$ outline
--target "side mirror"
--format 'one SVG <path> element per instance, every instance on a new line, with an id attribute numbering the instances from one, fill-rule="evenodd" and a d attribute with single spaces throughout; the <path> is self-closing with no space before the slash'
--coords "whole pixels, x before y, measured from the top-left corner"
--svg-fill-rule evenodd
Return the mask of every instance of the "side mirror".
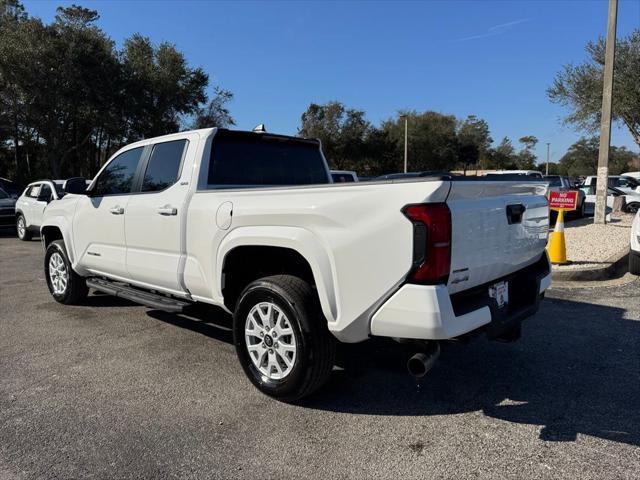
<path id="1" fill-rule="evenodd" d="M 52 199 L 52 195 L 50 192 L 47 194 L 42 194 L 42 193 L 38 196 L 37 200 L 43 202 L 49 203 Z"/>
<path id="2" fill-rule="evenodd" d="M 76 177 L 69 179 L 65 182 L 64 189 L 65 193 L 70 194 L 77 194 L 82 195 L 87 194 L 87 180 L 82 177 Z"/>

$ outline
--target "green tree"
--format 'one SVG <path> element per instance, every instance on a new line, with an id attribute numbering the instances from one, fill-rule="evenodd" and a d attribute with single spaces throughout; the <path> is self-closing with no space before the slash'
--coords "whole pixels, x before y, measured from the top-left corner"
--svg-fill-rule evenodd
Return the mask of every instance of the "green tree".
<path id="1" fill-rule="evenodd" d="M 605 52 L 605 40 L 601 37 L 595 42 L 588 42 L 586 49 L 590 59 L 579 65 L 568 64 L 557 75 L 547 93 L 551 101 L 567 107 L 571 111 L 564 121 L 587 131 L 595 131 L 600 124 L 603 84 L 603 75 Z M 612 107 L 613 118 L 624 123 L 638 145 L 640 145 L 640 29 L 636 29 L 628 37 L 620 39 L 616 45 Z"/>
<path id="2" fill-rule="evenodd" d="M 125 114 L 128 125 L 127 138 L 140 138 L 156 136 L 179 130 L 183 116 L 194 114 L 207 99 L 205 91 L 208 84 L 208 76 L 202 69 L 189 67 L 186 58 L 171 43 L 164 42 L 157 46 L 153 45 L 149 38 L 136 34 L 125 41 L 121 55 L 125 93 L 126 91 Z"/>
<path id="3" fill-rule="evenodd" d="M 465 120 L 458 122 L 457 132 L 458 148 L 458 159 L 460 166 L 464 171 L 472 165 L 481 165 L 486 163 L 491 146 L 492 140 L 487 122 L 473 115 L 469 115 Z"/>
<path id="4" fill-rule="evenodd" d="M 517 168 L 515 150 L 510 140 L 508 137 L 504 137 L 498 146 L 491 150 L 490 154 L 489 165 L 490 168 L 502 170 L 503 169 L 513 169 Z"/>
<path id="5" fill-rule="evenodd" d="M 597 170 L 598 155 L 599 147 L 599 140 L 597 137 L 585 138 L 583 137 L 571 146 L 559 162 L 560 170 L 571 176 L 580 176 L 595 175 Z M 632 169 L 640 160 L 640 156 L 630 151 L 624 147 L 618 147 L 612 146 L 610 152 L 609 169 L 609 173 L 613 175 L 623 173 Z"/>
<path id="6" fill-rule="evenodd" d="M 538 142 L 537 137 L 530 135 L 519 138 L 519 142 L 523 147 L 518 153 L 516 159 L 516 165 L 518 169 L 525 170 L 535 170 L 537 158 L 533 152 L 533 150 Z"/>
<path id="7" fill-rule="evenodd" d="M 39 18 L 30 18 L 18 0 L 0 0 L 0 173 L 25 181 L 38 177 L 91 176 L 114 150 L 126 142 L 179 130 L 186 118 L 208 118 L 207 123 L 230 124 L 234 121 L 225 105 L 231 98 L 231 92 L 217 88 L 211 101 L 206 107 L 208 76 L 202 69 L 190 67 L 183 54 L 168 42 L 155 46 L 145 37 L 134 35 L 126 41 L 122 51 L 117 51 L 112 40 L 96 25 L 99 16 L 97 11 L 74 5 L 59 9 L 52 24 L 44 24 Z"/>
<path id="8" fill-rule="evenodd" d="M 196 112 L 195 118 L 190 128 L 196 129 L 214 127 L 227 127 L 236 124 L 231 115 L 227 105 L 233 98 L 233 94 L 229 91 L 216 86 L 214 90 L 214 95 L 206 106 L 199 108 Z"/>
<path id="9" fill-rule="evenodd" d="M 399 113 L 408 116 L 408 171 L 443 170 L 454 169 L 458 161 L 458 152 L 459 148 L 456 129 L 457 123 L 455 116 L 442 114 L 437 112 L 429 111 L 421 113 L 414 111 L 403 111 Z M 381 127 L 396 146 L 397 171 L 402 171 L 398 168 L 402 165 L 404 152 L 404 119 L 397 118 L 384 121 Z"/>
<path id="10" fill-rule="evenodd" d="M 301 117 L 301 125 L 298 132 L 300 136 L 320 139 L 324 153 L 331 167 L 335 169 L 353 169 L 366 158 L 367 142 L 372 126 L 365 118 L 363 111 L 346 108 L 341 102 L 333 101 L 322 105 L 311 103 Z"/>

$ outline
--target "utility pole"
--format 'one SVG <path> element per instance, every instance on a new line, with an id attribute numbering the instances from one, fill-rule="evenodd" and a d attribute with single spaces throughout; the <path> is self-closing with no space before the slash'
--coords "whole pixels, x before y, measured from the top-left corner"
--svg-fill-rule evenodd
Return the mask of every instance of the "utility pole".
<path id="1" fill-rule="evenodd" d="M 404 114 L 400 114 L 400 118 L 404 118 L 404 153 L 404 173 L 407 173 L 408 161 L 408 115 Z"/>
<path id="2" fill-rule="evenodd" d="M 546 168 L 545 175 L 549 176 L 549 170 L 550 152 L 550 142 L 548 142 L 546 143 L 547 147 L 547 153 L 546 164 Z"/>
<path id="3" fill-rule="evenodd" d="M 611 132 L 612 104 L 612 97 L 615 51 L 616 36 L 617 10 L 618 0 L 609 0 L 608 21 L 608 27 L 605 56 L 604 77 L 600 134 L 600 138 L 598 162 L 594 223 L 599 224 L 606 224 L 606 198 L 608 178 L 608 167 Z"/>

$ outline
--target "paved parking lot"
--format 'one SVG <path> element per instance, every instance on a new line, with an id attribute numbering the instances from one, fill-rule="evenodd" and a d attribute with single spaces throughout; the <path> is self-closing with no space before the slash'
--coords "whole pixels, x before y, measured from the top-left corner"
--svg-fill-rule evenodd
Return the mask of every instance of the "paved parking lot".
<path id="1" fill-rule="evenodd" d="M 552 289 L 537 316 L 526 322 L 522 340 L 514 344 L 489 343 L 482 338 L 465 345 L 447 344 L 437 367 L 419 383 L 406 374 L 403 365 L 410 352 L 390 341 L 373 341 L 341 348 L 339 366 L 327 388 L 296 406 L 279 403 L 259 394 L 244 377 L 230 342 L 229 319 L 215 310 L 200 308 L 188 315 L 168 315 L 106 296 L 91 296 L 85 306 L 68 307 L 57 304 L 49 296 L 42 273 L 42 253 L 38 241 L 24 243 L 0 231 L 0 478 L 435 478 L 639 478 L 640 461 L 640 281 L 594 289 Z"/>

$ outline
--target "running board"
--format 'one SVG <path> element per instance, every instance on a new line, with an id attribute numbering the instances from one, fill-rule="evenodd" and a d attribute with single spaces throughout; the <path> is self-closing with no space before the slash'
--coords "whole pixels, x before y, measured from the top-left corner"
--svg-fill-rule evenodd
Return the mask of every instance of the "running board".
<path id="1" fill-rule="evenodd" d="M 88 278 L 86 281 L 87 286 L 101 292 L 132 301 L 146 306 L 152 308 L 173 313 L 181 313 L 186 306 L 190 305 L 189 302 L 142 290 L 135 288 L 123 283 L 108 280 L 100 278 Z"/>

